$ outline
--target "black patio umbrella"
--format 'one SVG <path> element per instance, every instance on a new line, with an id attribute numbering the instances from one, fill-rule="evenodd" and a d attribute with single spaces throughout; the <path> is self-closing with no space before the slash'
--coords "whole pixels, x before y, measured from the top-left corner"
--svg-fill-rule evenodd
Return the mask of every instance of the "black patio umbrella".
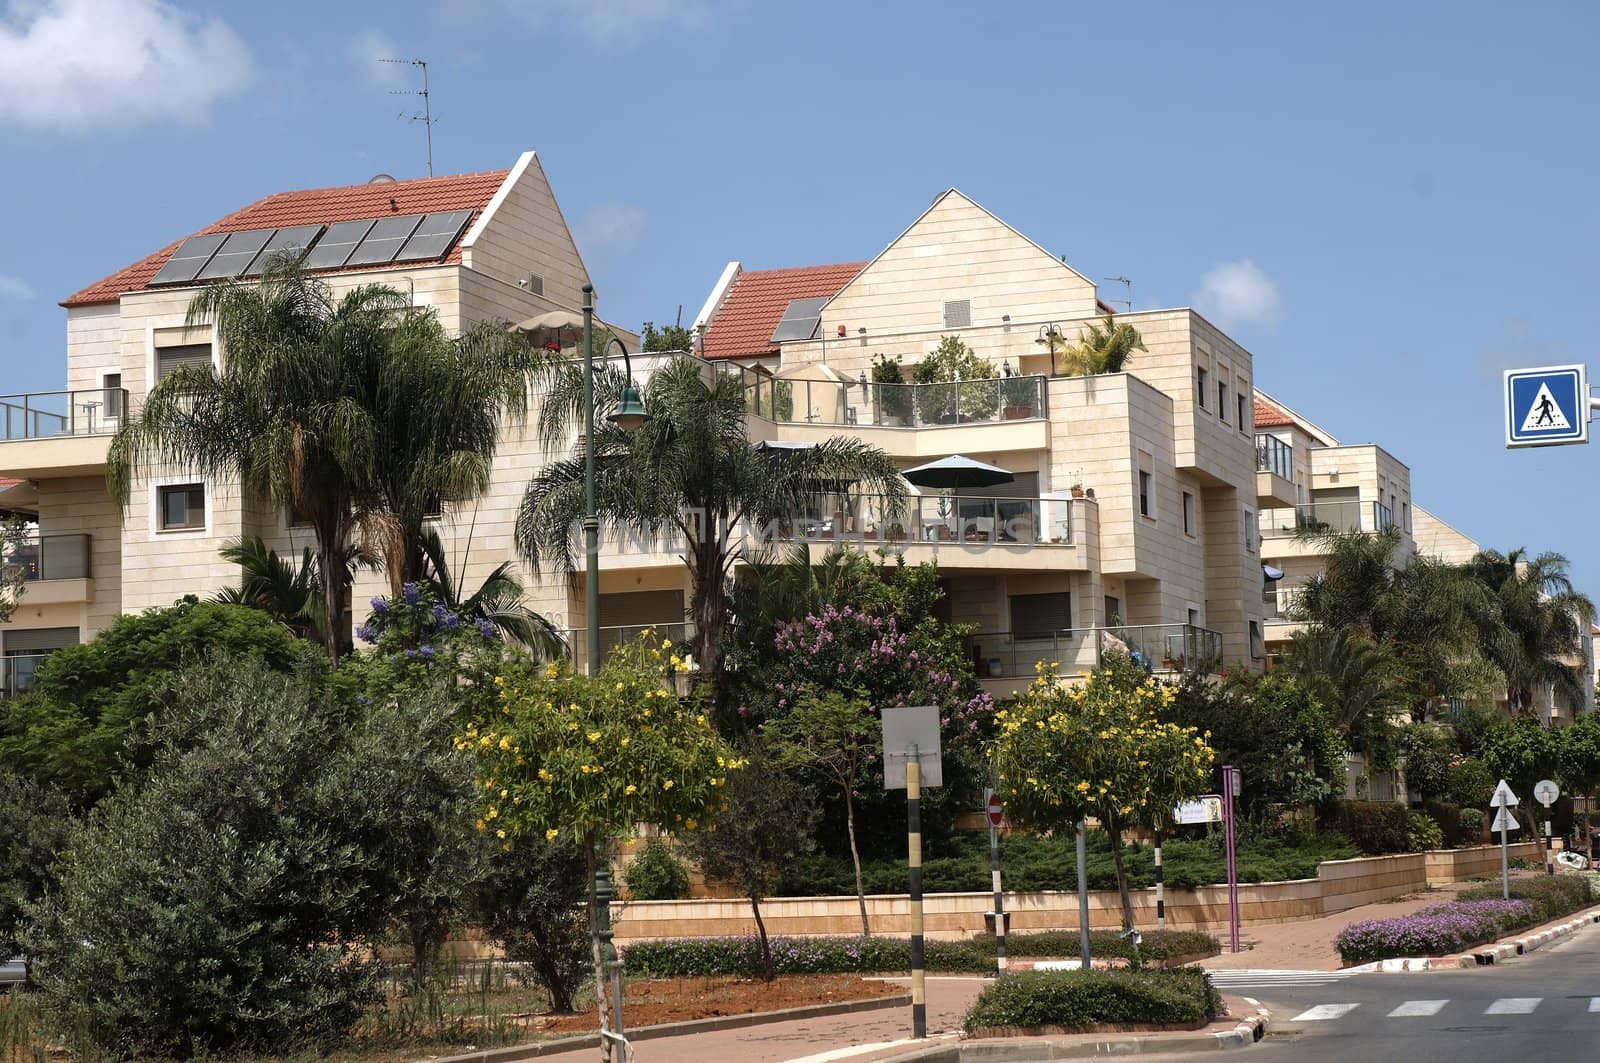
<path id="1" fill-rule="evenodd" d="M 1007 470 L 971 459 L 961 455 L 952 455 L 905 471 L 902 476 L 914 486 L 951 491 L 995 486 L 1015 481 L 1013 474 Z"/>

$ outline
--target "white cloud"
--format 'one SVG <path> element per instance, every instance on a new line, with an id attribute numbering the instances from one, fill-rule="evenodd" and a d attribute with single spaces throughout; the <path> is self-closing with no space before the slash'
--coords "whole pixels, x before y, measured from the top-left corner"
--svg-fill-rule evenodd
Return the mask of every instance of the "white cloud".
<path id="1" fill-rule="evenodd" d="M 188 13 L 163 0 L 13 0 L 0 17 L 0 122 L 45 129 L 77 132 L 111 127 L 123 129 L 151 122 L 175 121 L 187 124 L 203 122 L 214 102 L 243 88 L 251 78 L 253 63 L 246 44 L 219 18 Z"/>
<path id="2" fill-rule="evenodd" d="M 1192 297 L 1193 305 L 1224 328 L 1242 324 L 1271 326 L 1276 323 L 1280 307 L 1280 298 L 1276 285 L 1253 261 L 1247 259 L 1233 262 L 1219 262 L 1201 278 L 1200 288 Z"/>
<path id="3" fill-rule="evenodd" d="M 358 31 L 351 39 L 348 46 L 348 54 L 361 76 L 375 86 L 390 90 L 411 88 L 407 75 L 412 72 L 410 67 L 402 63 L 383 62 L 379 60 L 409 58 L 389 36 L 374 27 Z"/>
<path id="4" fill-rule="evenodd" d="M 537 27 L 571 25 L 598 44 L 612 46 L 637 43 L 651 31 L 680 29 L 695 30 L 706 28 L 715 21 L 720 3 L 716 0 L 501 0 L 502 9 Z"/>
<path id="5" fill-rule="evenodd" d="M 33 299 L 36 294 L 33 288 L 23 280 L 16 276 L 0 273 L 0 300 L 8 300 L 25 301 Z"/>
<path id="6" fill-rule="evenodd" d="M 575 240 L 581 252 L 602 254 L 630 250 L 637 244 L 645 226 L 646 216 L 642 208 L 629 204 L 599 204 L 588 210 L 573 227 Z"/>

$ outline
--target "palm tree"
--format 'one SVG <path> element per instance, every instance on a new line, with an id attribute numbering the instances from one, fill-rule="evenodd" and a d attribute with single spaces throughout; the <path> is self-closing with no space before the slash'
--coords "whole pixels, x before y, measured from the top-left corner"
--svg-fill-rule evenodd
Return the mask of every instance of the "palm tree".
<path id="1" fill-rule="evenodd" d="M 752 445 L 747 434 L 744 389 L 736 376 L 710 372 L 694 358 L 677 358 L 656 370 L 645 389 L 644 404 L 650 420 L 630 436 L 603 417 L 621 392 L 622 373 L 609 366 L 598 371 L 595 445 L 597 512 L 602 528 L 629 529 L 651 539 L 667 533 L 679 539 L 690 582 L 689 618 L 694 626 L 691 649 L 716 698 L 720 693 L 722 649 L 728 626 L 728 582 L 738 556 L 741 525 L 789 519 L 816 493 L 845 486 L 885 496 L 885 509 L 902 508 L 907 490 L 891 457 L 858 439 L 835 437 L 804 449 L 769 450 Z M 546 467 L 529 482 L 514 531 L 519 547 L 535 568 L 548 564 L 565 573 L 578 568 L 575 528 L 585 512 L 584 459 L 581 440 L 575 453 Z M 540 433 L 552 450 L 564 441 L 583 413 L 582 367 L 564 361 L 551 369 L 540 419 Z"/>
<path id="2" fill-rule="evenodd" d="M 1059 333 L 1051 332 L 1045 340 L 1051 352 L 1053 369 L 1057 354 L 1061 359 L 1061 374 L 1068 376 L 1098 375 L 1122 372 L 1131 361 L 1132 351 L 1145 351 L 1140 334 L 1132 324 L 1116 322 L 1109 313 L 1100 323 L 1088 323 L 1077 341 L 1067 342 Z"/>
<path id="3" fill-rule="evenodd" d="M 202 290 L 189 305 L 189 324 L 211 323 L 225 357 L 220 375 L 201 367 L 182 367 L 155 386 L 140 413 L 125 422 L 110 441 L 106 480 L 112 497 L 127 506 L 134 479 L 165 463 L 218 479 L 236 479 L 243 489 L 280 511 L 291 511 L 310 525 L 316 545 L 316 565 L 326 578 L 321 633 L 329 658 L 336 663 L 340 653 L 340 614 L 350 586 L 349 565 L 355 539 L 372 540 L 378 524 L 367 504 L 375 495 L 375 467 L 380 437 L 369 397 L 384 359 L 394 321 L 408 304 L 404 294 L 380 285 L 359 285 L 336 301 L 327 285 L 302 271 L 295 262 L 280 257 L 269 264 L 258 285 L 219 282 Z"/>
<path id="4" fill-rule="evenodd" d="M 560 633 L 547 618 L 531 609 L 525 601 L 525 588 L 515 575 L 511 561 L 500 562 L 485 578 L 475 592 L 463 597 L 449 568 L 443 543 L 436 531 L 427 528 L 422 535 L 421 548 L 424 560 L 421 582 L 431 587 L 438 602 L 467 621 L 486 621 L 508 640 L 529 650 L 539 659 L 558 658 L 565 652 L 565 643 Z"/>
<path id="5" fill-rule="evenodd" d="M 1316 696 L 1350 744 L 1371 756 L 1388 746 L 1390 717 L 1405 703 L 1405 672 L 1385 646 L 1373 642 L 1354 629 L 1335 630 L 1313 625 L 1295 633 L 1278 666 L 1287 673 L 1300 679 Z"/>
<path id="6" fill-rule="evenodd" d="M 221 557 L 241 567 L 241 583 L 236 587 L 225 588 L 214 597 L 213 601 L 249 606 L 267 613 L 304 638 L 322 641 L 323 614 L 320 584 L 311 547 L 304 548 L 299 565 L 268 548 L 259 535 L 227 540 L 219 551 Z"/>
<path id="7" fill-rule="evenodd" d="M 1513 713 L 1532 711 L 1536 691 L 1547 687 L 1564 695 L 1573 706 L 1581 706 L 1584 694 L 1581 668 L 1566 662 L 1581 652 L 1583 636 L 1595 619 L 1595 606 L 1589 597 L 1573 589 L 1566 557 L 1548 551 L 1530 559 L 1522 547 L 1503 554 L 1493 550 L 1481 551 L 1466 565 L 1469 572 L 1490 592 L 1498 609 L 1499 626 L 1483 633 L 1482 652 L 1506 677 L 1508 703 Z"/>

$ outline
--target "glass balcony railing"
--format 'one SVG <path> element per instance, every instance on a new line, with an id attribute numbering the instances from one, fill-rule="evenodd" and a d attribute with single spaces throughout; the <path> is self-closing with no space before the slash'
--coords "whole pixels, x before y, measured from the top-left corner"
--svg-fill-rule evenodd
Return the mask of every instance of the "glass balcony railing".
<path id="1" fill-rule="evenodd" d="M 1058 663 L 1063 675 L 1084 674 L 1101 665 L 1107 653 L 1122 652 L 1151 671 L 1172 674 L 1186 671 L 1217 672 L 1223 663 L 1222 634 L 1188 624 L 1165 624 L 1083 628 L 1034 633 L 983 633 L 968 637 L 967 650 L 977 664 L 979 678 L 1014 678 L 1030 682 L 1038 662 Z"/>
<path id="2" fill-rule="evenodd" d="M 1262 538 L 1290 538 L 1299 535 L 1322 535 L 1381 531 L 1392 525 L 1393 519 L 1389 508 L 1381 503 L 1351 499 L 1331 502 L 1315 502 L 1291 508 L 1263 509 L 1259 518 Z"/>
<path id="3" fill-rule="evenodd" d="M 1063 499 L 954 495 L 922 495 L 909 497 L 897 507 L 885 496 L 864 495 L 822 500 L 793 517 L 766 525 L 747 524 L 745 537 L 754 546 L 778 541 L 809 540 L 855 542 L 864 545 L 912 542 L 982 545 L 1070 545 L 1073 541 L 1071 500 Z"/>
<path id="4" fill-rule="evenodd" d="M 604 626 L 600 628 L 600 645 L 602 660 L 619 646 L 634 641 L 648 630 L 657 646 L 664 640 L 669 640 L 676 645 L 686 643 L 692 633 L 692 626 L 685 623 L 658 623 L 636 625 Z M 583 628 L 569 628 L 561 632 L 566 643 L 568 659 L 572 661 L 575 669 L 581 673 L 587 669 L 587 630 Z"/>
<path id="5" fill-rule="evenodd" d="M 1288 481 L 1293 481 L 1292 446 L 1277 437 L 1270 435 L 1257 435 L 1255 439 L 1257 460 L 1257 470 L 1270 472 Z"/>
<path id="6" fill-rule="evenodd" d="M 90 577 L 90 535 L 83 533 L 34 535 L 14 545 L 0 560 L 0 564 L 7 568 L 22 568 L 25 581 L 71 579 L 86 579 Z"/>
<path id="7" fill-rule="evenodd" d="M 0 395 L 0 440 L 16 440 L 68 436 L 104 434 L 116 431 L 129 408 L 129 394 L 126 388 L 100 388 L 100 389 Z"/>
<path id="8" fill-rule="evenodd" d="M 747 409 L 756 416 L 783 423 L 885 427 L 914 427 L 982 423 L 1045 417 L 1045 376 L 1019 376 L 925 384 L 883 384 L 867 381 L 849 382 L 780 379 L 742 369 Z"/>
<path id="9" fill-rule="evenodd" d="M 0 697 L 11 697 L 31 689 L 35 670 L 49 653 L 26 653 L 0 656 Z"/>

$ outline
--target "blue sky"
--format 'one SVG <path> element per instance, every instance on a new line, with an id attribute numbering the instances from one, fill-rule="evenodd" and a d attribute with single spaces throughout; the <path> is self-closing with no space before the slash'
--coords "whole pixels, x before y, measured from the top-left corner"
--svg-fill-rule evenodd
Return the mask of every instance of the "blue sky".
<path id="1" fill-rule="evenodd" d="M 436 0 L 414 3 L 169 4 L 155 0 L 0 0 L 0 356 L 6 392 L 60 388 L 64 375 L 64 316 L 57 299 L 264 193 L 425 173 L 422 128 L 396 117 L 417 102 L 389 91 L 414 87 L 409 68 L 377 65 L 378 54 L 430 60 L 437 173 L 499 168 L 536 147 L 595 275 L 604 314 L 623 323 L 691 317 L 729 258 L 758 268 L 871 257 L 945 188 L 955 185 L 1092 278 L 1131 277 L 1137 307 L 1199 305 L 1254 353 L 1258 383 L 1348 442 L 1378 441 L 1411 466 L 1414 499 L 1488 545 L 1564 551 L 1587 589 L 1600 597 L 1600 565 L 1589 530 L 1600 516 L 1591 447 L 1505 452 L 1499 424 L 1499 369 L 1587 358 L 1600 238 L 1594 109 L 1600 9 L 1593 5 L 1177 3 L 780 3 L 775 0 Z"/>

